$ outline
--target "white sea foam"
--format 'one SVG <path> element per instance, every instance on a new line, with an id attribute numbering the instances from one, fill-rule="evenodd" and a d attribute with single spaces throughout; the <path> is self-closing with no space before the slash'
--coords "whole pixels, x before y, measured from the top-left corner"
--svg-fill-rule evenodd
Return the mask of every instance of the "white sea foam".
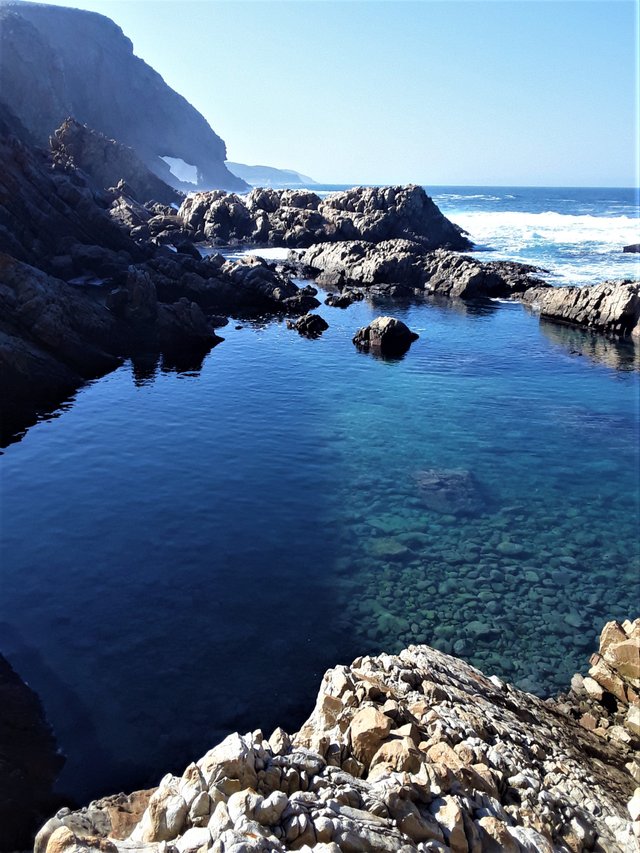
<path id="1" fill-rule="evenodd" d="M 628 216 L 601 217 L 590 215 L 570 215 L 549 211 L 541 213 L 516 212 L 512 211 L 462 212 L 449 214 L 450 218 L 467 231 L 476 243 L 495 245 L 498 240 L 503 247 L 511 245 L 520 249 L 527 246 L 537 246 L 543 242 L 559 244 L 600 244 L 602 251 L 608 251 L 615 246 L 622 246 L 640 241 L 640 219 Z M 599 251 L 595 245 L 591 251 Z"/>

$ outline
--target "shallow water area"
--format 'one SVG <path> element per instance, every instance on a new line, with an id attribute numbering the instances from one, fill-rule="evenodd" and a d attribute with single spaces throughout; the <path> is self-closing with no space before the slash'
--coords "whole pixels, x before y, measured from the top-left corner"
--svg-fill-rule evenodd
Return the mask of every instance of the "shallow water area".
<path id="1" fill-rule="evenodd" d="M 638 376 L 628 349 L 613 343 L 602 361 L 597 348 L 580 357 L 518 304 L 371 304 L 365 301 L 344 310 L 320 307 L 331 328 L 318 340 L 305 340 L 280 322 L 230 324 L 221 331 L 225 339 L 197 368 L 178 372 L 155 365 L 129 365 L 86 387 L 59 417 L 37 425 L 2 456 L 3 595 L 0 604 L 0 649 L 41 696 L 68 759 L 59 787 L 84 800 L 105 792 L 153 784 L 169 769 L 178 770 L 230 730 L 297 726 L 309 715 L 323 669 L 366 652 L 395 651 L 410 643 L 429 642 L 542 694 L 565 687 L 572 673 L 583 668 L 603 620 L 630 616 L 639 598 Z M 403 359 L 388 362 L 354 350 L 353 332 L 379 313 L 394 313 L 421 335 Z M 437 507 L 419 483 L 426 470 L 445 478 L 461 472 L 482 499 Z"/>

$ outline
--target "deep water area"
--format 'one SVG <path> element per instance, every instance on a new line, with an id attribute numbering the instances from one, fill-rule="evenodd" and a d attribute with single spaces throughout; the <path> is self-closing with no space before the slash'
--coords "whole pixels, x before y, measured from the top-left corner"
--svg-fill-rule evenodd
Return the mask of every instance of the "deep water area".
<path id="1" fill-rule="evenodd" d="M 231 730 L 295 728 L 309 715 L 323 670 L 367 652 L 396 651 L 409 643 L 430 643 L 543 696 L 566 686 L 573 672 L 583 670 L 604 621 L 633 615 L 640 599 L 639 508 L 639 374 L 633 367 L 633 348 L 541 322 L 518 304 L 374 304 L 364 301 L 344 310 L 320 307 L 330 327 L 319 340 L 306 340 L 280 322 L 229 324 L 199 371 L 132 363 L 82 389 L 65 409 L 34 427 L 2 456 L 2 594 L 0 598 L 0 649 L 41 697 L 68 760 L 58 787 L 84 801 L 105 792 L 156 784 L 163 772 L 180 769 Z M 356 330 L 380 313 L 393 313 L 421 335 L 404 358 L 388 362 L 358 351 L 350 341 Z"/>

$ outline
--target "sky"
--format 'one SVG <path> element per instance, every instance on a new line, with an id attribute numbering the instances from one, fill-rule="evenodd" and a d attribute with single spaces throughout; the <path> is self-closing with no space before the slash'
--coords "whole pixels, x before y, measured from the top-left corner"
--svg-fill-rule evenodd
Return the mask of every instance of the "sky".
<path id="1" fill-rule="evenodd" d="M 431 185 L 630 186 L 638 185 L 637 42 L 638 1 L 628 0 L 427 0 L 421 2 L 340 0 L 74 0 L 64 3 L 51 3 L 96 11 L 113 19 L 133 42 L 134 50 L 197 108 L 226 142 L 229 160 L 295 169 L 322 183 L 422 183 Z"/>

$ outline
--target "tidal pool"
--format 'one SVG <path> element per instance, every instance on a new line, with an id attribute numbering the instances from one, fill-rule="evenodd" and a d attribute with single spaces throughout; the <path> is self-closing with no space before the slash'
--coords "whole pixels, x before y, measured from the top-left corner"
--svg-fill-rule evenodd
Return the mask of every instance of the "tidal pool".
<path id="1" fill-rule="evenodd" d="M 180 769 L 232 729 L 296 728 L 310 712 L 323 670 L 359 655 L 424 642 L 458 654 L 484 669 L 544 695 L 567 686 L 571 673 L 584 669 L 603 621 L 635 615 L 640 597 L 639 494 L 639 378 L 632 348 L 543 325 L 517 304 L 362 304 L 343 310 L 320 307 L 331 328 L 318 340 L 305 340 L 281 323 L 229 325 L 199 371 L 131 363 L 81 390 L 65 410 L 35 426 L 2 456 L 2 593 L 0 597 L 0 650 L 40 695 L 68 759 L 59 787 L 81 799 L 155 783 L 164 772 Z M 394 313 L 421 335 L 402 360 L 384 361 L 354 350 L 352 334 L 379 313 Z M 423 486 L 425 473 L 472 484 L 472 502 L 454 491 L 450 505 L 437 504 Z"/>

